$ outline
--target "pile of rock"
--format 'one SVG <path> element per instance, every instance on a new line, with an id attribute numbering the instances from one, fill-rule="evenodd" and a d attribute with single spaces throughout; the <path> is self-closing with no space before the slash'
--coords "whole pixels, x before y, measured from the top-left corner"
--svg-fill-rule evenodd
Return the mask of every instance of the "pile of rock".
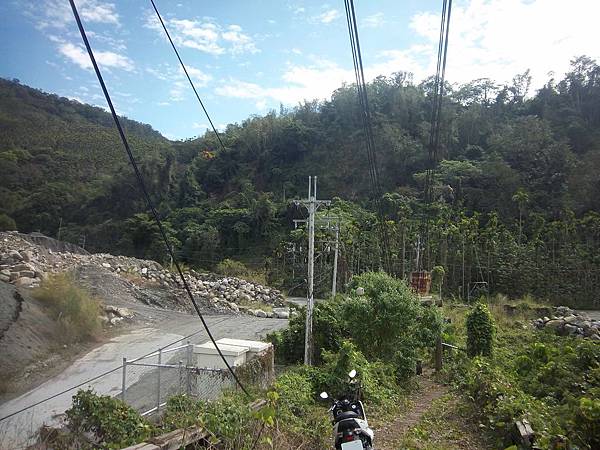
<path id="1" fill-rule="evenodd" d="M 53 250 L 28 239 L 28 235 L 24 235 L 14 232 L 0 232 L 0 281 L 12 283 L 19 286 L 34 287 L 49 273 L 64 272 L 83 266 L 92 266 L 95 271 L 108 271 L 143 288 L 164 288 L 183 298 L 185 294 L 179 275 L 165 268 L 158 263 L 153 261 L 101 253 L 90 254 L 81 249 L 77 251 L 57 251 L 66 249 L 55 245 Z M 257 304 L 269 305 L 268 309 L 285 306 L 284 298 L 280 291 L 249 281 L 233 277 L 220 277 L 216 274 L 202 273 L 193 270 L 185 271 L 184 276 L 192 292 L 202 305 L 222 311 L 244 312 L 259 317 L 273 317 L 288 318 L 288 311 L 266 312 L 261 309 L 250 309 Z"/>
<path id="2" fill-rule="evenodd" d="M 576 312 L 565 306 L 560 306 L 555 309 L 555 314 L 550 317 L 537 318 L 533 323 L 536 328 L 543 329 L 543 328 L 553 330 L 558 334 L 564 336 L 572 336 L 580 338 L 588 338 L 592 340 L 600 340 L 600 321 L 592 319 L 584 314 Z"/>
<path id="3" fill-rule="evenodd" d="M 18 286 L 29 287 L 34 287 L 39 285 L 40 280 L 45 276 L 45 272 L 36 267 L 33 263 L 33 254 L 28 251 L 20 252 L 16 250 L 11 250 L 6 253 L 0 255 L 0 281 L 9 282 L 13 283 Z"/>
<path id="4" fill-rule="evenodd" d="M 124 320 L 132 320 L 135 316 L 133 312 L 127 308 L 123 307 L 119 307 L 111 305 L 106 305 L 102 308 L 104 309 L 104 314 L 100 316 L 100 319 L 103 323 L 113 325 L 117 325 Z"/>

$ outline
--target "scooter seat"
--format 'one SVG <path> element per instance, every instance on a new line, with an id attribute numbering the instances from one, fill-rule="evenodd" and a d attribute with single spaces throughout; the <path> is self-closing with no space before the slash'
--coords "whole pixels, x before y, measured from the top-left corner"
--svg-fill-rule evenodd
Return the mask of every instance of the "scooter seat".
<path id="1" fill-rule="evenodd" d="M 340 413 L 335 417 L 335 421 L 336 423 L 344 420 L 351 419 L 359 419 L 360 417 L 356 412 L 352 411 L 345 411 Z"/>

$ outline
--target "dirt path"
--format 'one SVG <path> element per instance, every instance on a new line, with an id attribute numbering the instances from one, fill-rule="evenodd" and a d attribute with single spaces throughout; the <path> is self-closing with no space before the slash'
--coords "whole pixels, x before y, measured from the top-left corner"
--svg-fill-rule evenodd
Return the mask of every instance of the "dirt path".
<path id="1" fill-rule="evenodd" d="M 380 428 L 375 430 L 376 446 L 377 450 L 385 450 L 399 448 L 398 445 L 407 431 L 419 423 L 424 414 L 431 408 L 433 402 L 439 399 L 448 392 L 448 388 L 434 381 L 430 374 L 425 374 L 418 380 L 419 388 L 411 400 L 411 404 L 408 410 L 393 421 Z"/>

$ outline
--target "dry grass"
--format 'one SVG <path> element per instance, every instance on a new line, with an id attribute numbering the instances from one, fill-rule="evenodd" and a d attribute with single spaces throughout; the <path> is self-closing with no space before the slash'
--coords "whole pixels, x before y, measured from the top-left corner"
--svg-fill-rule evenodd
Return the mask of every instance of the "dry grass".
<path id="1" fill-rule="evenodd" d="M 96 340 L 101 330 L 100 315 L 100 304 L 96 299 L 92 298 L 88 292 L 76 284 L 71 276 L 63 273 L 53 275 L 43 282 L 40 287 L 34 290 L 33 296 L 47 306 L 50 312 L 61 328 L 61 335 L 64 343 L 71 343 Z"/>

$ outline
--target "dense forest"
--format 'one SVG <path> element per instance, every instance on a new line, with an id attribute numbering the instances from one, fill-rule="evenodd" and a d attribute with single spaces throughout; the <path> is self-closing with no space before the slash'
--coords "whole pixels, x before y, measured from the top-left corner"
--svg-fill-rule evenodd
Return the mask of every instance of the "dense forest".
<path id="1" fill-rule="evenodd" d="M 414 267 L 417 248 L 424 242 L 427 265 L 444 267 L 444 291 L 458 296 L 477 295 L 480 287 L 514 296 L 528 293 L 568 304 L 599 306 L 597 288 L 600 284 L 600 125 L 600 66 L 588 57 L 578 57 L 562 81 L 551 78 L 536 92 L 531 92 L 529 72 L 515 76 L 511 84 L 501 85 L 484 78 L 462 85 L 447 85 L 443 104 L 440 158 L 435 174 L 435 201 L 429 206 L 422 201 L 427 166 L 433 80 L 415 83 L 408 72 L 377 78 L 367 85 L 383 194 L 380 201 L 391 246 L 392 270 L 396 276 L 407 276 Z M 147 125 L 125 119 L 125 129 L 180 258 L 190 266 L 212 269 L 225 258 L 237 259 L 255 270 L 265 270 L 270 282 L 303 295 L 306 241 L 303 229 L 294 229 L 293 220 L 306 215 L 292 200 L 306 196 L 308 175 L 318 175 L 318 197 L 334 199 L 329 214 L 341 217 L 339 275 L 340 289 L 352 274 L 381 267 L 379 229 L 369 177 L 359 106 L 354 85 L 345 85 L 333 92 L 330 100 L 312 101 L 229 125 L 222 135 L 226 150 L 221 150 L 213 133 L 173 143 Z M 109 115 L 103 110 L 23 86 L 18 81 L 0 80 L 0 226 L 26 232 L 37 231 L 98 250 L 163 260 L 167 256 L 147 211 Z M 317 286 L 323 294 L 330 288 L 333 251 L 331 232 L 320 230 L 317 239 Z"/>

